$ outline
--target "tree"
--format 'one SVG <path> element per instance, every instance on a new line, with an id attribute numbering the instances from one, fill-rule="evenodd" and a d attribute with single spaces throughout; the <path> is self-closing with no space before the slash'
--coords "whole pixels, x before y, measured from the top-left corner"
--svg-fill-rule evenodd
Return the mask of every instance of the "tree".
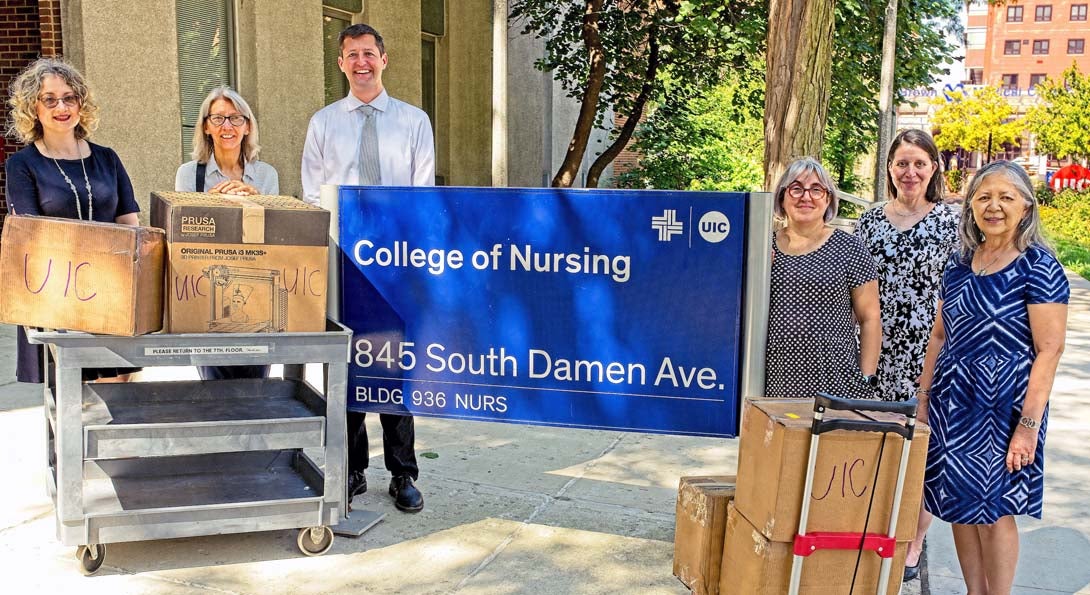
<path id="1" fill-rule="evenodd" d="M 748 97 L 763 92 L 763 81 L 754 77 L 744 78 L 734 73 L 727 73 L 723 82 L 699 96 L 681 103 L 670 101 L 656 107 L 637 130 L 634 148 L 641 155 L 638 167 L 617 177 L 618 187 L 687 190 L 714 190 L 735 191 L 758 190 L 762 183 L 763 133 L 762 116 L 748 108 Z"/>
<path id="2" fill-rule="evenodd" d="M 1049 79 L 1035 88 L 1041 103 L 1029 110 L 1026 117 L 1028 129 L 1036 136 L 1038 150 L 1060 158 L 1071 157 L 1084 160 L 1090 156 L 1090 74 L 1083 76 L 1075 63 L 1057 79 Z"/>
<path id="3" fill-rule="evenodd" d="M 545 54 L 536 67 L 553 72 L 563 89 L 583 107 L 564 163 L 556 173 L 552 185 L 565 186 L 573 184 L 594 126 L 612 128 L 603 118 L 609 111 L 625 118 L 625 125 L 611 131 L 611 145 L 598 155 L 588 174 L 587 186 L 596 185 L 603 170 L 627 144 L 650 105 L 667 113 L 684 114 L 683 108 L 691 98 L 700 97 L 730 74 L 739 81 L 764 80 L 768 74 L 764 61 L 767 35 L 794 46 L 803 29 L 793 20 L 809 3 L 792 0 L 796 14 L 782 9 L 775 24 L 769 24 L 770 3 L 760 0 L 602 0 L 596 5 L 584 0 L 512 0 L 512 21 L 523 24 L 523 33 L 545 40 Z M 789 149 L 783 153 L 785 161 L 800 155 L 819 155 L 827 121 L 829 129 L 823 153 L 842 183 L 847 181 L 858 157 L 871 148 L 877 131 L 877 100 L 885 0 L 836 0 L 835 33 L 807 34 L 806 42 L 832 48 L 832 77 L 819 93 L 809 67 L 783 59 L 785 77 L 773 80 L 770 88 L 787 111 L 781 112 L 779 123 L 772 126 L 775 142 L 803 142 L 805 150 Z M 899 0 L 896 75 L 897 88 L 908 89 L 932 83 L 955 49 L 946 41 L 947 29 L 956 28 L 960 0 Z M 764 86 L 745 83 L 730 95 L 736 113 L 761 113 L 765 103 Z M 826 106 L 822 115 L 801 100 L 800 89 L 814 91 L 808 95 Z M 584 26 L 593 24 L 589 52 Z M 655 125 L 646 134 L 670 129 Z M 598 78 L 602 64 L 596 57 L 604 57 L 604 73 Z M 772 3 L 783 8 L 785 0 Z"/>
<path id="4" fill-rule="evenodd" d="M 795 124 L 805 123 L 809 129 L 780 132 L 793 136 L 794 149 L 766 148 L 766 155 L 779 153 L 779 164 L 802 155 L 817 155 L 822 143 L 813 144 L 821 136 L 827 120 L 823 155 L 841 182 L 848 181 L 857 158 L 872 146 L 878 131 L 878 99 L 881 74 L 881 46 L 885 28 L 886 0 L 837 0 L 835 8 L 835 35 L 833 39 L 832 72 L 828 91 L 827 118 L 817 119 L 822 97 L 808 94 L 821 84 L 824 56 L 819 52 L 795 58 L 814 62 L 796 62 L 794 68 L 804 68 L 804 72 L 794 79 L 768 77 L 766 98 L 781 98 Z M 947 40 L 949 34 L 961 30 L 958 18 L 962 0 L 902 0 L 898 3 L 897 40 L 894 80 L 895 89 L 905 90 L 934 83 L 943 72 L 942 66 L 953 62 L 954 45 Z M 785 0 L 773 0 L 770 5 L 769 28 L 769 62 L 776 51 L 773 41 L 785 37 L 809 35 L 829 25 L 815 15 L 805 27 L 804 13 L 796 14 L 786 10 Z M 766 161 L 766 184 L 770 185 L 779 175 L 774 162 Z M 810 10 L 818 10 L 824 3 L 805 3 Z M 785 141 L 766 134 L 769 144 Z M 803 119 L 802 115 L 808 108 L 813 115 Z M 777 126 L 773 125 L 770 132 L 777 133 Z M 772 114 L 773 121 L 783 117 Z"/>
<path id="5" fill-rule="evenodd" d="M 766 57 L 767 61 L 764 127 L 765 138 L 764 167 L 764 188 L 772 188 L 790 161 L 801 156 L 819 156 L 821 151 L 830 93 L 834 24 L 834 0 L 770 0 Z"/>
<path id="6" fill-rule="evenodd" d="M 838 0 L 836 8 L 836 37 L 834 45 L 832 90 L 823 158 L 840 187 L 850 192 L 862 191 L 852 172 L 858 157 L 874 149 L 878 128 L 879 110 L 878 99 L 886 2 L 882 0 Z M 945 74 L 944 67 L 952 62 L 956 48 L 947 38 L 960 31 L 959 10 L 962 4 L 960 0 L 901 0 L 898 4 L 898 15 L 894 85 L 898 92 L 893 104 L 904 102 L 903 91 L 929 86 Z"/>
<path id="7" fill-rule="evenodd" d="M 648 105 L 664 96 L 664 80 L 674 80 L 670 93 L 682 98 L 694 96 L 714 84 L 728 65 L 745 69 L 764 24 L 758 0 L 513 0 L 510 20 L 523 24 L 522 32 L 545 40 L 545 56 L 535 64 L 540 70 L 551 71 L 569 96 L 582 102 L 577 123 L 564 161 L 551 182 L 553 186 L 572 186 L 594 126 L 606 127 L 603 118 L 608 111 L 626 117 L 626 125 L 615 131 L 611 144 L 597 158 L 588 172 L 587 186 L 596 186 L 602 172 L 631 138 Z"/>
<path id="8" fill-rule="evenodd" d="M 1001 95 L 996 87 L 984 87 L 969 95 L 959 92 L 951 94 L 952 100 L 946 103 L 937 98 L 932 102 L 940 106 L 932 116 L 932 125 L 938 130 L 935 140 L 939 150 L 954 150 L 958 148 L 985 153 L 989 159 L 997 153 L 1003 144 L 1019 145 L 1023 123 L 1019 120 L 1008 121 L 1014 112 L 1009 102 Z"/>

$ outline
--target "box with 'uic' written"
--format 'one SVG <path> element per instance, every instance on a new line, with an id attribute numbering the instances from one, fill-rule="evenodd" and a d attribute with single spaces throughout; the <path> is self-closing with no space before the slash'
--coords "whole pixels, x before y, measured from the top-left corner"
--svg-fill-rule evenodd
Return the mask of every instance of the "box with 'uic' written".
<path id="1" fill-rule="evenodd" d="M 0 247 L 0 321 L 13 324 L 126 336 L 145 334 L 159 330 L 162 324 L 162 301 L 165 242 L 162 230 L 153 228 L 45 217 L 12 216 L 5 219 Z"/>
<path id="2" fill-rule="evenodd" d="M 814 401 L 810 399 L 746 399 L 740 436 L 735 507 L 768 539 L 775 542 L 790 542 L 797 532 L 803 498 L 809 499 L 810 511 L 807 531 L 887 533 L 903 442 L 897 434 L 840 430 L 821 434 L 812 488 L 809 494 L 803 494 L 811 436 Z M 922 495 L 924 469 L 930 430 L 925 424 L 917 423 L 913 435 L 896 530 L 897 540 L 908 540 L 914 537 Z M 827 410 L 824 419 L 842 418 L 860 420 L 895 421 L 902 418 L 893 414 Z"/>
<path id="3" fill-rule="evenodd" d="M 204 193 L 154 192 L 151 198 L 151 223 L 166 230 L 168 261 L 166 288 L 165 328 L 172 333 L 203 332 L 309 332 L 325 330 L 329 212 L 288 196 L 250 196 L 242 197 Z"/>

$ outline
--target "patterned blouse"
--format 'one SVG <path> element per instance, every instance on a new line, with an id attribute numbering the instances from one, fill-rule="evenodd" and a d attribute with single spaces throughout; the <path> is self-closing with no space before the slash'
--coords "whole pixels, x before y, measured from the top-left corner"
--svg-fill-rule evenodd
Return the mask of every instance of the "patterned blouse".
<path id="1" fill-rule="evenodd" d="M 861 238 L 874 259 L 878 269 L 883 337 L 877 374 L 879 378 L 879 396 L 885 400 L 905 400 L 914 396 L 916 380 L 922 371 L 924 355 L 937 311 L 938 291 L 945 265 L 959 246 L 958 227 L 960 220 L 960 206 L 939 203 L 915 225 L 903 231 L 895 227 L 886 216 L 884 206 L 873 207 L 859 218 L 855 234 Z"/>

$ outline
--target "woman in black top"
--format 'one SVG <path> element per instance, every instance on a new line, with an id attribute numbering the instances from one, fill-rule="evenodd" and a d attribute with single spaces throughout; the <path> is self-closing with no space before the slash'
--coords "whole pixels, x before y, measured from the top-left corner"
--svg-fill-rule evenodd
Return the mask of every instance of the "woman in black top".
<path id="1" fill-rule="evenodd" d="M 91 143 L 87 140 L 97 124 L 97 107 L 81 74 L 73 67 L 59 60 L 43 58 L 34 62 L 18 75 L 11 84 L 9 104 L 12 117 L 7 134 L 27 146 L 7 159 L 6 165 L 8 209 L 12 215 L 35 215 L 138 225 L 138 209 L 130 180 L 118 156 L 112 149 Z M 41 352 L 28 344 L 24 330 L 18 329 L 18 352 L 17 379 L 21 382 L 43 382 Z M 106 378 L 131 373 L 133 369 L 85 369 L 84 379 Z"/>

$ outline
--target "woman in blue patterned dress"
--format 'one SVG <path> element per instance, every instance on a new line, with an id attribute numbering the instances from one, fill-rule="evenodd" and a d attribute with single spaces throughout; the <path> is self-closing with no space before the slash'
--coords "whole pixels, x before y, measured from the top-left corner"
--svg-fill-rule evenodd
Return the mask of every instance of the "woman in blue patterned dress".
<path id="1" fill-rule="evenodd" d="M 956 549 L 969 594 L 1010 593 L 1018 557 L 1018 533 L 1014 515 L 1042 516 L 1044 445 L 1049 396 L 1064 343 L 1069 286 L 1063 269 L 1041 235 L 1039 214 L 1029 178 L 1021 167 L 1008 161 L 996 161 L 979 170 L 969 187 L 960 225 L 961 252 L 950 259 L 940 291 L 939 312 L 930 338 L 921 381 L 921 399 L 929 401 L 929 420 L 932 430 L 925 476 L 924 497 L 926 509 L 952 525 Z"/>

